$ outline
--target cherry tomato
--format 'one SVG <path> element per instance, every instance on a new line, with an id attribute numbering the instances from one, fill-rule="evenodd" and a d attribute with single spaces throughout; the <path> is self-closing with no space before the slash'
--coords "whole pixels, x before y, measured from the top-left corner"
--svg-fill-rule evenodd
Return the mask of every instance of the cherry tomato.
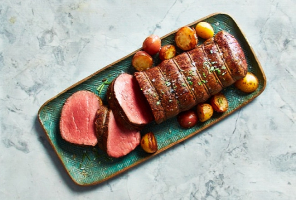
<path id="1" fill-rule="evenodd" d="M 159 51 L 161 47 L 161 38 L 160 40 L 159 36 L 155 35 L 151 35 L 145 39 L 143 43 L 142 49 L 148 53 L 148 54 L 153 55 L 154 55 L 159 52 Z"/>
<path id="2" fill-rule="evenodd" d="M 198 120 L 197 116 L 195 112 L 191 110 L 187 110 L 189 111 L 185 111 L 179 114 L 177 118 L 178 122 L 179 123 L 181 127 L 186 128 L 190 128 L 196 125 L 198 121 Z"/>
<path id="3" fill-rule="evenodd" d="M 214 33 L 213 27 L 209 23 L 205 22 L 201 22 L 197 24 L 195 28 L 196 32 L 198 36 L 204 39 L 208 39 L 212 37 L 213 37 Z"/>
<path id="4" fill-rule="evenodd" d="M 142 137 L 141 142 L 141 146 L 145 152 L 146 151 L 148 153 L 154 153 L 158 150 L 157 141 L 153 133 L 151 132 L 150 132 L 146 134 Z"/>

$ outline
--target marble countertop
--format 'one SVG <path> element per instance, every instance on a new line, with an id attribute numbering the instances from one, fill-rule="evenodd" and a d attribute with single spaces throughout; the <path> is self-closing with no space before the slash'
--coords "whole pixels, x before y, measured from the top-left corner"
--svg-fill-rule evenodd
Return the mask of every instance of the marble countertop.
<path id="1" fill-rule="evenodd" d="M 295 103 L 296 89 L 296 38 L 296 17 L 295 12 L 296 2 L 292 0 L 235 0 L 231 1 L 185 0 L 146 0 L 140 1 L 130 0 L 120 1 L 100 0 L 42 0 L 38 1 L 2 0 L 0 6 L 0 120 L 1 126 L 0 139 L 0 199 L 165 199 L 202 199 L 206 200 L 219 199 L 296 199 L 296 108 Z M 142 41 L 152 33 L 162 36 L 196 20 L 216 12 L 228 13 L 237 21 L 255 52 L 266 74 L 267 84 L 265 91 L 251 103 L 240 109 L 225 120 L 207 129 L 200 134 L 176 146 L 145 163 L 101 184 L 88 187 L 78 186 L 70 179 L 46 138 L 37 118 L 37 111 L 43 103 L 69 86 L 141 47 Z"/>

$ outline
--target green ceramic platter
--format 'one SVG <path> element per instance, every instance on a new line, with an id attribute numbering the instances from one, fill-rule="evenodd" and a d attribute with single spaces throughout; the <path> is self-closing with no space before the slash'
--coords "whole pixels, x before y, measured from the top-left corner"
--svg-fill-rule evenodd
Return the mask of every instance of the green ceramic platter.
<path id="1" fill-rule="evenodd" d="M 63 91 L 43 104 L 39 110 L 38 114 L 39 120 L 51 145 L 62 163 L 66 171 L 76 184 L 85 186 L 97 184 L 109 179 L 147 160 L 177 144 L 195 135 L 208 127 L 213 125 L 251 101 L 264 91 L 266 83 L 266 79 L 260 64 L 242 32 L 233 18 L 226 14 L 220 13 L 215 13 L 187 25 L 193 27 L 199 22 L 204 21 L 208 22 L 213 26 L 215 33 L 221 30 L 225 30 L 234 35 L 241 45 L 246 56 L 248 64 L 248 70 L 256 75 L 259 80 L 259 88 L 254 92 L 250 94 L 246 94 L 239 91 L 232 85 L 223 91 L 229 102 L 229 107 L 228 111 L 220 115 L 216 114 L 208 121 L 204 123 L 200 123 L 191 129 L 182 129 L 178 124 L 175 117 L 158 125 L 154 122 L 146 126 L 141 132 L 143 134 L 151 131 L 155 134 L 157 141 L 159 150 L 154 154 L 148 154 L 143 151 L 140 146 L 126 156 L 118 159 L 110 158 L 102 151 L 97 147 L 84 147 L 71 144 L 63 140 L 60 135 L 59 128 L 59 120 L 62 107 L 66 99 L 75 92 L 81 90 L 88 90 L 100 96 L 106 105 L 106 95 L 107 85 L 102 86 L 102 81 L 107 80 L 110 82 L 122 72 L 133 74 L 134 70 L 131 64 L 132 57 L 138 50 L 96 72 Z M 176 30 L 162 37 L 162 45 L 169 44 L 174 44 L 174 37 Z M 154 65 L 160 63 L 159 59 L 155 56 L 154 61 Z M 199 43 L 203 43 L 202 39 Z"/>

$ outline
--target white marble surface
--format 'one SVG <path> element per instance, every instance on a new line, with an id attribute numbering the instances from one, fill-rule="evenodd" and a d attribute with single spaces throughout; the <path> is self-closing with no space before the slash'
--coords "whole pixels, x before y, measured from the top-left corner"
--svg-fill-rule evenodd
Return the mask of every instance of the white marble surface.
<path id="1" fill-rule="evenodd" d="M 231 1 L 191 0 L 144 0 L 140 1 L 132 0 L 119 1 L 113 0 L 0 0 L 0 121 L 1 125 L 0 156 L 0 199 L 158 199 L 201 199 L 206 200 L 223 199 L 296 199 L 296 115 L 295 111 L 296 81 L 296 29 L 295 0 L 235 0 Z M 218 124 L 204 131 L 199 135 L 176 146 L 146 163 L 102 184 L 89 187 L 81 187 L 74 184 L 65 172 L 60 162 L 46 139 L 37 119 L 37 111 L 44 102 L 69 86 L 107 65 L 139 48 L 144 38 L 153 33 L 161 36 L 182 26 L 214 12 L 224 12 L 230 14 L 239 24 L 247 37 L 262 65 L 267 77 L 267 86 L 264 92 L 254 101 Z"/>

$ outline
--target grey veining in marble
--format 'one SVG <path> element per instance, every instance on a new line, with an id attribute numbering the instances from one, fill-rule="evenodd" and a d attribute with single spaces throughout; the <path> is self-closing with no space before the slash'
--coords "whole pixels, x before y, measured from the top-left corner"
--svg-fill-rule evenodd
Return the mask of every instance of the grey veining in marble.
<path id="1" fill-rule="evenodd" d="M 296 0 L 256 0 L 211 1 L 177 0 L 171 1 L 145 0 L 141 1 L 129 0 L 121 1 L 71 0 L 2 0 L 0 4 L 0 140 L 0 199 L 183 199 L 220 200 L 237 199 L 272 199 L 289 200 L 296 199 L 296 108 L 295 104 L 296 90 L 296 17 L 295 12 Z M 215 12 L 222 12 L 230 14 L 240 26 L 259 59 L 267 76 L 267 86 L 264 92 L 251 103 L 216 125 L 207 129 L 200 134 L 178 145 L 147 162 L 117 177 L 97 186 L 85 187 L 76 186 L 69 178 L 46 138 L 37 119 L 37 111 L 44 102 L 66 88 L 103 67 L 117 60 L 139 48 L 144 38 L 153 33 L 162 36 L 182 26 Z"/>

